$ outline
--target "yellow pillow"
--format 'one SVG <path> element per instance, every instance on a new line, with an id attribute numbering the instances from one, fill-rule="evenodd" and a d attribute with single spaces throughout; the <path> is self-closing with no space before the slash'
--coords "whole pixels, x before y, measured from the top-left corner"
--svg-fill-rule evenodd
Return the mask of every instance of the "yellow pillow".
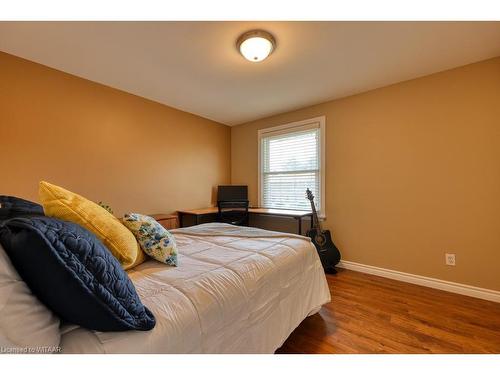
<path id="1" fill-rule="evenodd" d="M 45 215 L 72 222 L 80 225 L 96 235 L 118 260 L 124 269 L 128 269 L 144 261 L 145 257 L 133 234 L 115 217 L 105 209 L 97 204 L 79 195 L 47 182 L 41 181 L 39 187 L 39 197 L 44 209 Z"/>

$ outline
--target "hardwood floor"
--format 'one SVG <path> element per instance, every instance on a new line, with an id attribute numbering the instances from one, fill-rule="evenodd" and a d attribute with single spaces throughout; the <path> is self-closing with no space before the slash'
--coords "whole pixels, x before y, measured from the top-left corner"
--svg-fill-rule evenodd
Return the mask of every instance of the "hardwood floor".
<path id="1" fill-rule="evenodd" d="M 362 273 L 340 269 L 338 275 L 327 275 L 332 298 L 332 302 L 324 306 L 319 313 L 306 319 L 291 335 L 277 353 L 500 353 L 500 304 Z"/>

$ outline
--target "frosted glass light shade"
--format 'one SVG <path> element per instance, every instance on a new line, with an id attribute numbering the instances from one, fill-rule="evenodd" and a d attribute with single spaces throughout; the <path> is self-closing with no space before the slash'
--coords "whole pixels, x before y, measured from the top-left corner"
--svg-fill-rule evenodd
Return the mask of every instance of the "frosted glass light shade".
<path id="1" fill-rule="evenodd" d="M 256 31 L 251 31 L 244 34 L 239 38 L 237 43 L 240 53 L 248 60 L 254 62 L 259 62 L 264 60 L 272 53 L 275 48 L 275 41 L 271 34 L 264 31 L 258 30 L 254 30 Z"/>

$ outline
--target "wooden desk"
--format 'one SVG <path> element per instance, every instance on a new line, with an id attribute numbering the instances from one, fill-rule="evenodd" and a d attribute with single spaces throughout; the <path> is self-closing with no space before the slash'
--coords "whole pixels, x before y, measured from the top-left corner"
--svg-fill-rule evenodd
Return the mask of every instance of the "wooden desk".
<path id="1" fill-rule="evenodd" d="M 178 217 L 177 215 L 163 214 L 155 214 L 151 215 L 148 215 L 152 217 L 164 227 L 164 228 L 169 229 L 175 229 L 179 227 L 179 222 Z"/>
<path id="2" fill-rule="evenodd" d="M 272 216 L 285 217 L 289 217 L 297 220 L 298 224 L 298 234 L 302 234 L 302 222 L 303 218 L 310 217 L 311 223 L 311 227 L 313 223 L 312 212 L 308 211 L 294 210 L 274 209 L 268 208 L 249 208 L 249 214 Z M 181 229 L 184 225 L 184 216 L 195 216 L 195 225 L 198 225 L 201 217 L 209 215 L 213 215 L 218 213 L 218 207 L 210 207 L 206 208 L 189 210 L 182 210 L 178 211 L 179 223 Z"/>

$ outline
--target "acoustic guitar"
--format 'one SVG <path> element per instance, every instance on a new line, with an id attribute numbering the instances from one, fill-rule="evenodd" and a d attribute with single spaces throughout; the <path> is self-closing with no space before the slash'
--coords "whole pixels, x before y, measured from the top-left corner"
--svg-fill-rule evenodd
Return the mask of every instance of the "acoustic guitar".
<path id="1" fill-rule="evenodd" d="M 330 231 L 322 229 L 314 203 L 314 196 L 308 188 L 306 191 L 307 198 L 310 202 L 313 216 L 312 228 L 307 231 L 307 236 L 310 237 L 317 250 L 324 269 L 326 273 L 336 273 L 335 265 L 337 265 L 341 258 L 340 252 L 332 241 Z"/>

